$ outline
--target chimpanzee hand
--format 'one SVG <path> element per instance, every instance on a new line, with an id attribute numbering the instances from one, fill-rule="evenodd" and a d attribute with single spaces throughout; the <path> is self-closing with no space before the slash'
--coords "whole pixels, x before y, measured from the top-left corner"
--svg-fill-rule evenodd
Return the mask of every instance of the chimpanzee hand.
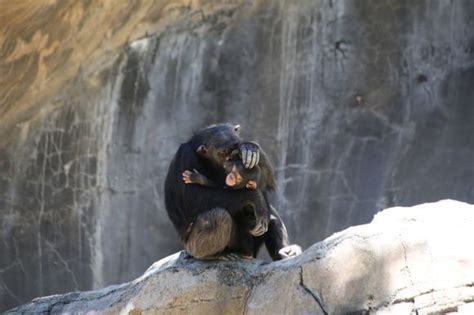
<path id="1" fill-rule="evenodd" d="M 259 236 L 260 236 L 267 232 L 268 228 L 268 220 L 267 220 L 262 216 L 256 218 L 256 223 L 255 227 L 251 230 L 250 229 L 250 234 L 256 237 Z"/>
<path id="2" fill-rule="evenodd" d="M 182 175 L 183 179 L 183 181 L 187 184 L 199 183 L 199 180 L 202 175 L 195 169 L 193 171 L 185 170 Z"/>
<path id="3" fill-rule="evenodd" d="M 211 181 L 204 176 L 195 169 L 193 171 L 185 170 L 182 174 L 183 179 L 184 183 L 189 184 L 197 184 L 210 187 L 214 187 L 215 186 L 214 182 Z"/>
<path id="4" fill-rule="evenodd" d="M 302 252 L 302 250 L 300 246 L 295 244 L 291 245 L 289 245 L 284 247 L 280 249 L 278 253 L 281 257 L 283 259 L 300 255 Z"/>
<path id="5" fill-rule="evenodd" d="M 253 213 L 255 220 L 255 226 L 250 230 L 250 234 L 257 237 L 262 235 L 267 232 L 270 219 L 266 213 L 262 211 L 264 209 L 258 209 L 254 208 L 254 215 Z"/>
<path id="6" fill-rule="evenodd" d="M 254 142 L 245 142 L 239 145 L 239 147 L 242 159 L 243 165 L 244 163 L 245 168 L 250 169 L 257 165 L 259 161 L 260 157 L 260 148 L 258 144 Z"/>

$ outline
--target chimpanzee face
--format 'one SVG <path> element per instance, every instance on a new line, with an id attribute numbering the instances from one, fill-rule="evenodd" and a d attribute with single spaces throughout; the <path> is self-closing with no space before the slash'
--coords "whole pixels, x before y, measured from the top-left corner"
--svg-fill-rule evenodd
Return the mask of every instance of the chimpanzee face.
<path id="1" fill-rule="evenodd" d="M 255 169 L 249 170 L 245 169 L 245 168 L 240 160 L 235 161 L 227 161 L 226 164 L 232 164 L 229 166 L 230 170 L 226 170 L 227 175 L 225 181 L 226 185 L 235 189 L 239 189 L 245 188 L 253 190 L 257 188 L 257 182 L 260 175 L 260 171 L 258 167 L 254 168 Z"/>
<path id="2" fill-rule="evenodd" d="M 218 148 L 213 146 L 205 145 L 201 145 L 197 150 L 198 155 L 205 158 L 210 161 L 216 166 L 225 168 L 226 173 L 228 168 L 232 166 L 229 163 L 231 157 L 234 150 L 234 146 L 228 147 L 222 147 Z"/>
<path id="3" fill-rule="evenodd" d="M 229 173 L 227 174 L 225 182 L 227 186 L 232 187 L 240 187 L 240 186 L 242 183 L 243 179 L 241 175 L 234 164 L 234 165 Z"/>
<path id="4" fill-rule="evenodd" d="M 209 152 L 208 158 L 209 158 L 217 165 L 225 168 L 226 164 L 226 163 L 231 157 L 232 153 L 234 150 L 234 146 L 230 146 L 232 147 L 211 148 L 211 149 L 207 151 Z"/>
<path id="5" fill-rule="evenodd" d="M 225 164 L 227 160 L 232 159 L 236 151 L 238 152 L 238 147 L 240 140 L 239 136 L 240 130 L 240 125 L 221 124 L 211 126 L 201 131 L 205 139 L 204 143 L 199 146 L 196 151 L 198 155 L 207 159 L 216 166 L 225 168 Z"/>

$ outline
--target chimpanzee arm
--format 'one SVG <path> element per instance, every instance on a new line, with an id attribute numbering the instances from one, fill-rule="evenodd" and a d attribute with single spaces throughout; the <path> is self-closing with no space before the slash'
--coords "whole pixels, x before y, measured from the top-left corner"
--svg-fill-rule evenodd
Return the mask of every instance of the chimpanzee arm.
<path id="1" fill-rule="evenodd" d="M 300 246 L 295 244 L 291 245 L 289 243 L 287 231 L 285 226 L 283 222 L 273 206 L 270 206 L 270 210 L 271 216 L 269 224 L 267 233 L 265 235 L 265 244 L 268 251 L 273 260 L 279 260 L 290 257 L 296 256 L 301 254 L 302 250 Z"/>
<path id="2" fill-rule="evenodd" d="M 269 253 L 273 260 L 279 260 L 283 258 L 279 253 L 279 250 L 289 245 L 288 236 L 286 228 L 283 222 L 273 206 L 270 205 L 270 219 L 268 229 L 265 240 L 265 245 Z"/>
<path id="3" fill-rule="evenodd" d="M 258 189 L 265 192 L 268 191 L 274 191 L 276 188 L 276 182 L 274 176 L 274 171 L 273 167 L 268 158 L 266 153 L 262 150 L 259 144 L 255 142 L 243 142 L 240 146 L 241 159 L 245 167 L 249 169 L 253 168 L 257 164 L 259 165 L 261 174 L 259 182 L 257 184 Z"/>

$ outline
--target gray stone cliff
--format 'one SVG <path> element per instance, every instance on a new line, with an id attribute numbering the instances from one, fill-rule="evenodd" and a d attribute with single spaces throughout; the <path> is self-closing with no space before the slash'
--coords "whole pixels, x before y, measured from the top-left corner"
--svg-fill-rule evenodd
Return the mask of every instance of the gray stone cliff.
<path id="1" fill-rule="evenodd" d="M 470 1 L 308 0 L 294 1 L 272 0 L 47 1 L 26 0 L 0 2 L 0 312 L 38 296 L 77 290 L 88 290 L 137 278 L 151 263 L 181 249 L 163 206 L 163 184 L 169 161 L 180 143 L 206 124 L 225 121 L 242 124 L 245 138 L 259 141 L 275 163 L 279 188 L 272 201 L 286 222 L 292 241 L 305 247 L 351 225 L 368 223 L 376 211 L 395 205 L 407 206 L 447 198 L 474 203 L 474 3 Z"/>

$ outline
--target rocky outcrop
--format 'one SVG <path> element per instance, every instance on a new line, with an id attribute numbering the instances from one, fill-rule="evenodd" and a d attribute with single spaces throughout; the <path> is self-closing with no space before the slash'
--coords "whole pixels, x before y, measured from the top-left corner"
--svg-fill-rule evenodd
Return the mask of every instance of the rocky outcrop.
<path id="1" fill-rule="evenodd" d="M 279 189 L 271 199 L 286 223 L 291 240 L 306 247 L 352 225 L 368 223 L 376 211 L 396 205 L 406 206 L 449 198 L 474 204 L 474 140 L 474 105 L 474 2 L 470 0 L 445 1 L 341 0 L 152 0 L 129 1 L 36 0 L 4 1 L 0 5 L 0 312 L 38 296 L 95 289 L 137 278 L 153 261 L 182 249 L 164 209 L 163 185 L 167 167 L 178 146 L 200 127 L 217 122 L 241 123 L 244 137 L 261 143 L 275 166 Z"/>
<path id="2" fill-rule="evenodd" d="M 306 314 L 436 314 L 449 312 L 471 314 L 474 309 L 474 253 L 471 249 L 471 243 L 474 238 L 474 206 L 459 202 L 448 200 L 435 203 L 425 204 L 409 208 L 391 208 L 378 213 L 370 224 L 352 227 L 310 247 L 301 256 L 283 261 L 267 264 L 257 260 L 245 262 L 205 262 L 196 260 L 181 252 L 156 262 L 139 278 L 128 283 L 90 292 L 78 292 L 35 299 L 32 303 L 13 309 L 11 313 L 67 312 L 72 313 L 95 312 L 109 314 Z"/>

